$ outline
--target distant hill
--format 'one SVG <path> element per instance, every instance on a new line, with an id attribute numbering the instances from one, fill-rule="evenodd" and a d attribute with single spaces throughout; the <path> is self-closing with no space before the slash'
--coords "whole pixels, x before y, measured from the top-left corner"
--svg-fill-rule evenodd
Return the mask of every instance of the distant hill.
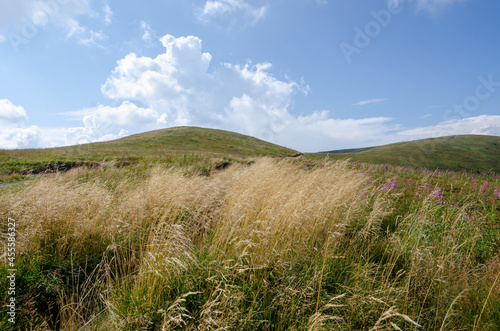
<path id="1" fill-rule="evenodd" d="M 354 161 L 358 161 L 378 163 L 386 163 L 394 165 L 407 165 L 432 169 L 440 169 L 461 170 L 465 168 L 480 171 L 488 171 L 492 169 L 496 172 L 500 172 L 500 137 L 496 136 L 474 135 L 459 135 L 436 138 L 432 138 L 392 144 L 367 148 L 321 152 L 331 154 L 335 158 L 348 158 Z"/>
<path id="2" fill-rule="evenodd" d="M 175 127 L 136 134 L 112 141 L 85 144 L 56 148 L 38 149 L 0 150 L 0 175 L 15 172 L 23 173 L 32 172 L 38 172 L 57 167 L 73 167 L 88 161 L 97 162 L 105 160 L 128 158 L 138 158 L 144 161 L 153 160 L 160 160 L 166 156 L 199 155 L 203 156 L 240 157 L 271 156 L 288 156 L 300 154 L 299 152 L 252 137 L 228 131 L 195 127 Z"/>
<path id="3" fill-rule="evenodd" d="M 167 150 L 173 152 L 219 153 L 224 154 L 246 156 L 272 156 L 291 155 L 298 154 L 299 152 L 249 136 L 233 132 L 221 130 L 196 127 L 176 127 L 172 128 L 157 130 L 133 135 L 105 143 L 96 144 L 96 147 L 100 149 L 112 148 L 127 151 L 133 151 L 137 152 L 138 148 L 146 148 L 151 152 L 155 153 Z"/>
<path id="4" fill-rule="evenodd" d="M 300 152 L 245 135 L 227 131 L 195 127 L 175 127 L 137 134 L 111 141 L 55 148 L 37 149 L 0 150 L 0 182 L 15 180 L 13 173 L 21 174 L 34 173 L 57 169 L 63 170 L 89 162 L 100 162 L 104 160 L 123 160 L 134 159 L 143 162 L 164 162 L 165 158 L 174 159 L 192 156 L 213 157 L 228 159 L 264 156 L 298 156 Z M 338 150 L 308 154 L 311 158 L 322 158 L 327 153 L 335 159 L 350 159 L 355 161 L 424 167 L 431 169 L 439 169 L 488 171 L 493 170 L 500 174 L 500 136 L 460 135 L 404 142 L 374 147 Z"/>

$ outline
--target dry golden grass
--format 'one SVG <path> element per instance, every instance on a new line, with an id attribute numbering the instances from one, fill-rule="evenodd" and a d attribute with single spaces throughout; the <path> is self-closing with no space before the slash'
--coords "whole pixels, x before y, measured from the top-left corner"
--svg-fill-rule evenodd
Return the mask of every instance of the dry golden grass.
<path id="1" fill-rule="evenodd" d="M 463 214 L 443 215 L 441 221 L 460 231 L 460 235 L 449 233 L 441 238 L 429 239 L 429 228 L 435 224 L 433 205 L 425 203 L 408 214 L 400 216 L 397 229 L 389 232 L 382 223 L 393 212 L 394 201 L 374 183 L 366 185 L 366 178 L 346 162 L 326 162 L 308 171 L 291 162 L 263 158 L 251 165 L 237 164 L 208 176 L 186 175 L 185 171 L 153 167 L 144 171 L 128 172 L 111 167 L 96 170 L 81 168 L 54 177 L 41 179 L 20 190 L 5 190 L 0 203 L 1 216 L 15 218 L 18 224 L 17 248 L 19 276 L 23 283 L 19 322 L 22 327 L 101 330 L 222 330 L 245 329 L 280 330 L 360 329 L 383 330 L 460 329 L 464 310 L 473 307 L 482 313 L 477 319 L 483 330 L 493 330 L 496 324 L 490 321 L 500 290 L 497 279 L 500 264 L 489 264 L 480 271 L 472 253 L 479 233 L 463 222 Z M 478 288 L 487 289 L 479 301 L 469 294 Z M 462 328 L 471 330 L 471 323 Z"/>

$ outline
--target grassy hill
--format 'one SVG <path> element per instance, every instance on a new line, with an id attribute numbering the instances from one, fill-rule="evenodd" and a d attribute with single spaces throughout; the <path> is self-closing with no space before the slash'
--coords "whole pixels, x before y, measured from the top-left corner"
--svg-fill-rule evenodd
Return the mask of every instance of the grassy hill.
<path id="1" fill-rule="evenodd" d="M 175 127 L 132 135 L 112 141 L 86 144 L 57 148 L 12 150 L 0 150 L 0 176 L 4 176 L 3 181 L 11 179 L 13 174 L 20 174 L 35 173 L 58 168 L 65 169 L 80 165 L 86 162 L 98 162 L 114 160 L 139 160 L 143 162 L 161 162 L 170 161 L 174 162 L 180 159 L 184 161 L 189 158 L 195 159 L 212 157 L 231 158 L 240 158 L 262 156 L 274 156 L 297 155 L 297 151 L 280 146 L 249 136 L 227 131 L 194 127 Z"/>
<path id="2" fill-rule="evenodd" d="M 348 158 L 354 161 L 358 161 L 378 163 L 386 163 L 394 165 L 407 165 L 432 169 L 442 169 L 461 170 L 465 168 L 480 171 L 488 171 L 492 169 L 497 172 L 500 172 L 500 137 L 495 136 L 475 135 L 460 135 L 426 139 L 392 144 L 376 147 L 356 149 L 325 152 L 336 158 Z"/>
<path id="3" fill-rule="evenodd" d="M 112 142 L 45 150 L 12 151 L 3 157 L 18 157 L 18 165 L 36 159 L 98 160 L 72 171 L 44 176 L 20 185 L 0 185 L 1 246 L 6 248 L 0 263 L 0 306 L 9 307 L 15 298 L 15 325 L 11 319 L 10 310 L 0 314 L 0 330 L 325 330 L 500 330 L 500 173 L 454 173 L 370 163 L 323 160 L 326 154 L 315 154 L 316 160 L 306 157 L 252 157 L 259 155 L 286 155 L 292 151 L 245 136 L 222 131 L 193 128 L 176 128 L 132 136 Z M 418 163 L 453 158 L 478 162 L 497 153 L 497 140 L 486 137 L 449 137 L 333 154 L 335 158 L 377 152 L 366 160 L 398 153 Z"/>
<path id="4" fill-rule="evenodd" d="M 183 167 L 167 168 L 162 164 L 136 168 L 108 166 L 84 167 L 56 176 L 41 177 L 31 183 L 0 190 L 0 216 L 3 226 L 0 242 L 6 252 L 0 262 L 0 304 L 6 308 L 15 297 L 16 325 L 10 322 L 6 311 L 0 315 L 0 330 L 397 330 L 464 330 L 499 331 L 500 325 L 500 175 L 432 172 L 412 168 L 345 162 L 311 162 L 306 158 L 257 158 L 252 165 L 237 164 L 207 176 L 186 176 Z M 15 269 L 16 296 L 11 295 L 11 269 Z M 15 257 L 6 254 L 14 239 Z"/>
<path id="5" fill-rule="evenodd" d="M 111 141 L 56 148 L 40 149 L 0 150 L 0 182 L 17 180 L 28 174 L 44 172 L 48 170 L 64 170 L 90 162 L 97 163 L 114 160 L 127 164 L 145 163 L 146 162 L 185 165 L 216 158 L 228 161 L 261 156 L 288 156 L 300 154 L 299 152 L 252 137 L 227 131 L 194 127 L 175 127 L 137 134 Z M 456 170 L 469 169 L 500 172 L 500 136 L 464 135 L 426 139 L 365 148 L 340 150 L 307 155 L 314 159 L 321 159 L 327 154 L 336 159 L 349 159 L 356 161 L 397 165 Z"/>

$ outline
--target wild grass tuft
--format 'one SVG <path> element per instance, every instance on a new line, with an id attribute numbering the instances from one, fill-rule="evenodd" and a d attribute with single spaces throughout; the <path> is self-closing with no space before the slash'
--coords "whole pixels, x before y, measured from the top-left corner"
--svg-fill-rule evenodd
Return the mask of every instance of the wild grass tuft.
<path id="1" fill-rule="evenodd" d="M 15 219 L 17 224 L 17 329 L 107 330 L 494 330 L 500 328 L 500 251 L 497 240 L 499 232 L 499 200 L 495 198 L 500 181 L 492 175 L 431 174 L 412 169 L 355 164 L 344 161 L 316 161 L 261 158 L 255 162 L 226 164 L 224 159 L 201 160 L 183 167 L 166 167 L 160 164 L 123 165 L 102 163 L 73 169 L 66 173 L 38 179 L 21 188 L 2 190 L 0 204 L 2 243 L 7 244 L 7 217 Z M 7 301 L 7 260 L 4 254 L 0 271 L 0 297 L 4 306 Z M 0 317 L 3 327 L 9 326 L 5 313 Z"/>

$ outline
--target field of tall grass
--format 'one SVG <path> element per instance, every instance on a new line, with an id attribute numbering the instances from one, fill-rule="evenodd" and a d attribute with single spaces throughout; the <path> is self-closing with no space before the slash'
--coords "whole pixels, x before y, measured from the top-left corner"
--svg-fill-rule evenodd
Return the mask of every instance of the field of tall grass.
<path id="1" fill-rule="evenodd" d="M 0 315 L 0 329 L 41 330 L 390 330 L 500 330 L 500 177 L 495 173 L 472 174 L 325 160 L 259 158 L 252 162 L 235 163 L 228 167 L 208 166 L 165 167 L 160 164 L 118 167 L 111 162 L 72 169 L 68 172 L 0 189 L 0 213 L 3 251 L 0 273 L 0 299 L 5 308 L 8 301 L 8 217 L 16 220 L 16 322 L 12 325 L 4 308 Z"/>

